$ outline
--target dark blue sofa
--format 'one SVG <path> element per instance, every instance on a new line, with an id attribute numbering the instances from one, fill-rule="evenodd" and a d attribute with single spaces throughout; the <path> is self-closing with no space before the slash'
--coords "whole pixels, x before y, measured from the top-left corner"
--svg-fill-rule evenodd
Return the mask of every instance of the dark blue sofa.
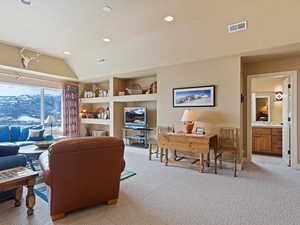
<path id="1" fill-rule="evenodd" d="M 31 129 L 42 130 L 43 126 L 42 125 L 34 126 L 11 126 L 4 125 L 0 126 L 0 144 L 3 143 L 13 143 L 21 147 L 22 146 L 33 144 L 35 141 L 30 140 L 29 135 L 29 130 Z M 49 140 L 47 141 L 53 140 L 53 136 L 49 135 L 43 135 L 43 137 L 36 141 Z"/>
<path id="2" fill-rule="evenodd" d="M 26 166 L 26 158 L 22 155 L 18 154 L 18 150 L 9 151 L 4 147 L 11 146 L 15 146 L 20 147 L 32 144 L 36 141 L 31 141 L 29 137 L 29 130 L 32 129 L 39 129 L 39 130 L 43 129 L 43 126 L 0 126 L 0 170 L 8 169 L 20 166 Z M 4 192 L 0 193 L 0 201 L 9 199 L 13 197 L 15 191 L 11 191 L 9 192 Z M 50 135 L 46 136 L 44 135 L 41 140 L 53 140 L 53 137 Z"/>
<path id="3" fill-rule="evenodd" d="M 26 166 L 26 158 L 22 155 L 18 154 L 18 152 L 19 146 L 12 144 L 0 144 L 0 170 L 3 170 L 21 166 Z M 2 201 L 7 200 L 13 198 L 15 194 L 15 190 L 11 190 L 13 191 L 4 192 L 0 192 L 0 201 Z"/>

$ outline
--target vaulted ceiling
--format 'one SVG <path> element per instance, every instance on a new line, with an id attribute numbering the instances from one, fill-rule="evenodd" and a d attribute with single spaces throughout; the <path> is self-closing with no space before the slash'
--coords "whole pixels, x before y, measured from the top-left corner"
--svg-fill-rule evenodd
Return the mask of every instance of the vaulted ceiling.
<path id="1" fill-rule="evenodd" d="M 300 0 L 253 0 L 249 1 L 233 0 L 101 0 L 33 0 L 30 6 L 20 3 L 20 0 L 1 0 L 0 11 L 0 41 L 19 46 L 37 50 L 49 55 L 64 58 L 76 73 L 80 79 L 85 79 L 149 69 L 157 67 L 235 54 L 264 48 L 268 48 L 300 42 L 300 31 L 297 27 L 300 20 Z M 232 34 L 227 34 L 227 25 L 247 19 L 249 26 L 248 31 Z M 163 19 L 166 15 L 172 15 L 176 19 L 171 23 L 166 23 Z M 112 13 L 107 13 L 102 10 L 105 4 L 113 8 Z M 98 57 L 106 59 L 104 63 L 96 62 Z M 102 40 L 106 37 L 110 38 L 112 42 L 106 43 Z M 68 51 L 73 54 L 69 56 L 64 55 L 63 51 Z"/>

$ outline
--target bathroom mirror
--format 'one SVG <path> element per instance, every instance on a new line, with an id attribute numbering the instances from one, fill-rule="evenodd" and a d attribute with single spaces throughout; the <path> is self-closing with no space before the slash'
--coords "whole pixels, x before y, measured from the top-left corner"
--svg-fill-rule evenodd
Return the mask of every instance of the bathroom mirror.
<path id="1" fill-rule="evenodd" d="M 254 103 L 252 107 L 254 108 L 253 112 L 255 112 L 255 115 L 253 115 L 254 122 L 265 122 L 267 123 L 271 121 L 270 114 L 271 116 L 270 107 L 270 96 L 259 96 L 253 95 L 254 99 L 253 103 Z"/>

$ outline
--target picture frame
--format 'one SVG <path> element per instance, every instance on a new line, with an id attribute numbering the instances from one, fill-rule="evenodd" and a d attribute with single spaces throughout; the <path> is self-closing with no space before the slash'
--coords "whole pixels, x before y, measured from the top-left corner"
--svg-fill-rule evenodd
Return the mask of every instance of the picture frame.
<path id="1" fill-rule="evenodd" d="M 199 135 L 205 135 L 205 128 L 197 127 L 196 128 L 195 133 Z"/>
<path id="2" fill-rule="evenodd" d="M 173 106 L 174 108 L 185 107 L 215 107 L 215 85 L 210 85 L 208 86 L 187 87 L 181 88 L 173 88 Z"/>

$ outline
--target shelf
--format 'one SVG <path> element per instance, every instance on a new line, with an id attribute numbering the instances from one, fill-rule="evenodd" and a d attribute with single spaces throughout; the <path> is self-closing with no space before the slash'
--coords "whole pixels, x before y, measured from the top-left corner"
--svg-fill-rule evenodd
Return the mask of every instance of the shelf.
<path id="1" fill-rule="evenodd" d="M 133 95 L 117 96 L 113 96 L 112 99 L 115 102 L 136 102 L 153 101 L 157 101 L 157 94 L 143 94 L 139 95 Z"/>
<path id="2" fill-rule="evenodd" d="M 98 124 L 105 125 L 109 125 L 111 124 L 111 120 L 99 119 L 86 118 L 82 118 L 81 121 L 81 123 L 86 124 Z"/>
<path id="3" fill-rule="evenodd" d="M 96 103 L 109 103 L 111 99 L 110 97 L 98 97 L 94 98 L 81 98 L 80 101 L 81 104 Z"/>

